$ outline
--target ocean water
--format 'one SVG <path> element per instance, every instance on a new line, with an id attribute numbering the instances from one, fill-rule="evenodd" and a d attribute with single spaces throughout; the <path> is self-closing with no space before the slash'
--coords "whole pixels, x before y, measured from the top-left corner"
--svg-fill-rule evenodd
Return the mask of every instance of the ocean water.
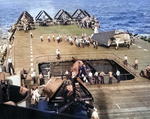
<path id="1" fill-rule="evenodd" d="M 71 15 L 75 12 L 76 9 L 80 9 L 85 10 L 92 16 L 93 14 L 98 19 L 101 25 L 101 28 L 99 29 L 100 33 L 102 31 L 107 31 L 119 29 L 123 29 L 124 31 L 128 30 L 130 32 L 134 34 L 150 34 L 150 0 L 72 0 L 74 1 L 68 0 L 18 0 L 14 0 L 16 1 L 10 0 L 0 0 L 0 38 L 4 37 L 7 35 L 7 31 L 11 28 L 12 24 L 15 23 L 23 11 L 27 11 L 28 12 L 35 18 L 38 13 L 42 10 L 44 10 L 53 18 L 57 13 L 60 9 L 62 9 L 66 11 Z"/>

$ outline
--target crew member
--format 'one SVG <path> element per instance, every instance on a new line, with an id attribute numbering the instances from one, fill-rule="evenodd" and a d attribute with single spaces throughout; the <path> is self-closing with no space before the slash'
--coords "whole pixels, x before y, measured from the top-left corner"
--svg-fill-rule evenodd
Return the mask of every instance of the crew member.
<path id="1" fill-rule="evenodd" d="M 48 42 L 50 42 L 50 36 L 48 34 Z"/>
<path id="2" fill-rule="evenodd" d="M 147 65 L 147 66 L 146 70 L 149 71 L 150 71 L 150 65 Z"/>
<path id="3" fill-rule="evenodd" d="M 11 72 L 11 68 L 12 70 L 14 75 L 15 75 L 15 71 L 12 63 L 12 59 L 9 55 L 8 62 L 8 67 L 10 75 L 12 75 Z"/>
<path id="4" fill-rule="evenodd" d="M 138 61 L 135 57 L 135 67 L 134 67 L 137 71 L 138 67 Z"/>
<path id="5" fill-rule="evenodd" d="M 101 83 L 102 84 L 104 84 L 104 76 L 106 75 L 103 71 L 100 73 Z"/>
<path id="6" fill-rule="evenodd" d="M 52 35 L 53 39 L 53 41 L 55 41 L 55 37 L 53 33 L 53 37 Z"/>
<path id="7" fill-rule="evenodd" d="M 56 52 L 57 58 L 60 59 L 60 52 L 57 48 Z"/>
<path id="8" fill-rule="evenodd" d="M 62 36 L 63 35 L 59 34 L 60 41 L 62 41 Z"/>
<path id="9" fill-rule="evenodd" d="M 45 81 L 42 74 L 40 74 L 39 77 L 40 85 L 44 85 L 45 83 Z"/>
<path id="10" fill-rule="evenodd" d="M 89 81 L 92 86 L 92 83 L 93 85 L 92 80 L 93 75 L 91 71 L 90 71 L 88 75 Z"/>
<path id="11" fill-rule="evenodd" d="M 41 42 L 43 42 L 43 36 L 42 35 L 40 36 Z"/>
<path id="12" fill-rule="evenodd" d="M 38 87 L 36 87 L 36 89 L 32 91 L 32 99 L 34 100 L 35 104 L 36 102 L 39 103 L 39 98 L 40 96 Z"/>
<path id="13" fill-rule="evenodd" d="M 36 76 L 36 72 L 35 69 L 31 75 L 32 79 L 33 79 L 34 83 L 35 84 L 37 80 L 35 79 L 37 79 Z"/>
<path id="14" fill-rule="evenodd" d="M 120 83 L 120 71 L 118 69 L 116 73 L 117 77 L 117 83 Z"/>
<path id="15" fill-rule="evenodd" d="M 109 83 L 112 84 L 112 77 L 113 79 L 112 71 L 110 71 L 109 74 Z"/>
<path id="16" fill-rule="evenodd" d="M 150 65 L 147 65 L 146 72 L 149 77 L 150 75 Z"/>
<path id="17" fill-rule="evenodd" d="M 65 76 L 66 74 L 66 79 L 69 79 L 69 73 L 66 69 Z"/>
<path id="18" fill-rule="evenodd" d="M 86 71 L 90 69 L 87 69 L 86 65 L 84 63 L 83 65 L 83 73 L 85 77 L 88 81 L 90 84 L 91 86 L 92 84 L 91 76 L 90 78 L 88 75 L 88 71 Z M 91 74 L 90 73 L 90 75 L 91 75 Z"/>
<path id="19" fill-rule="evenodd" d="M 58 35 L 57 40 L 58 44 L 60 41 L 60 37 Z"/>
<path id="20" fill-rule="evenodd" d="M 30 34 L 31 39 L 33 36 L 31 31 Z"/>
<path id="21" fill-rule="evenodd" d="M 95 79 L 94 83 L 97 84 L 99 84 L 99 78 L 97 70 L 94 75 Z"/>

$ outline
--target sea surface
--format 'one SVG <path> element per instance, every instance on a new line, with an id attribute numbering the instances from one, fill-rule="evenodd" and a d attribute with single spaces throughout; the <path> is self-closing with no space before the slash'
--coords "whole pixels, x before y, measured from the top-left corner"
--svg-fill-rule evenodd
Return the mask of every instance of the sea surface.
<path id="1" fill-rule="evenodd" d="M 15 22 L 16 22 L 23 11 L 27 11 L 28 12 L 35 18 L 37 15 L 41 10 L 45 10 L 52 18 L 56 15 L 59 10 L 62 9 L 66 11 L 71 15 L 78 9 L 86 10 L 91 16 L 94 15 L 99 21 L 101 25 L 101 27 L 99 30 L 99 32 L 119 29 L 123 29 L 125 31 L 129 30 L 128 31 L 134 34 L 150 34 L 150 0 L 0 0 L 0 38 L 5 38 L 8 34 L 7 32 Z"/>

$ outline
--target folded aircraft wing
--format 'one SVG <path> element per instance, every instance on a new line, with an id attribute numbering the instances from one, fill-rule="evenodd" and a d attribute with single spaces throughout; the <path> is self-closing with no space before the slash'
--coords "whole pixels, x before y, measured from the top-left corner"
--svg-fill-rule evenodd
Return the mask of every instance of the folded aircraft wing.
<path id="1" fill-rule="evenodd" d="M 109 31 L 107 32 L 103 32 L 92 34 L 94 35 L 90 38 L 94 41 L 97 41 L 99 44 L 109 46 L 109 39 L 114 38 L 115 32 L 116 31 Z"/>

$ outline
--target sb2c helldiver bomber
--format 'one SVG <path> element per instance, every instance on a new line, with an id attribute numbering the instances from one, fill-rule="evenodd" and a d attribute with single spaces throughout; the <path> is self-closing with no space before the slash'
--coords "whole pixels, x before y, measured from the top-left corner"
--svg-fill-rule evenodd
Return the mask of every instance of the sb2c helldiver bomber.
<path id="1" fill-rule="evenodd" d="M 122 30 L 113 30 L 115 31 L 102 32 L 93 34 L 91 38 L 92 39 L 97 42 L 98 42 L 99 45 L 103 45 L 108 47 L 113 46 L 115 46 L 115 49 L 119 49 L 119 45 L 124 45 L 128 48 L 130 48 L 130 44 L 131 46 L 133 42 L 134 43 L 135 36 L 138 34 L 133 35 L 130 33 L 128 32 L 130 31 L 125 32 Z"/>
<path id="2" fill-rule="evenodd" d="M 45 86 L 44 84 L 39 86 L 38 81 L 36 84 L 35 81 L 36 79 L 44 82 L 45 78 L 40 75 L 40 67 L 36 68 L 36 73 L 40 76 L 38 77 L 33 76 L 35 71 L 31 68 L 28 70 L 24 70 L 24 67 L 20 70 L 16 65 L 14 70 L 19 69 L 19 73 L 15 74 L 13 71 L 13 76 L 5 77 L 9 74 L 5 71 L 0 73 L 1 80 L 0 85 L 0 109 L 1 111 L 0 116 L 2 119 L 11 118 L 30 118 L 35 119 L 33 118 L 39 119 L 43 118 L 58 119 L 62 118 L 67 119 L 75 119 L 98 118 L 97 110 L 92 104 L 94 100 L 91 93 L 88 90 L 84 82 L 83 81 L 83 77 L 79 77 L 79 67 L 83 66 L 84 63 L 80 60 L 76 60 L 73 57 L 74 63 L 70 69 L 70 74 L 66 75 L 60 74 L 62 75 L 49 74 L 49 79 Z M 37 26 L 46 26 L 54 24 L 69 24 L 76 23 L 83 28 L 87 27 L 93 29 L 100 26 L 98 20 L 95 19 L 95 17 L 91 17 L 87 12 L 79 9 L 72 16 L 64 10 L 60 10 L 55 17 L 53 21 L 50 16 L 44 11 L 42 11 L 37 15 L 36 20 Z M 9 37 L 8 41 L 13 44 L 15 40 L 15 33 L 25 31 L 26 34 L 30 30 L 36 30 L 35 24 L 33 18 L 29 13 L 25 11 L 21 15 L 18 20 L 16 24 L 14 24 L 11 30 L 13 34 Z M 16 55 L 13 50 L 12 52 L 10 47 L 8 46 L 6 59 L 3 65 L 5 65 L 7 70 L 7 61 L 9 56 L 12 55 L 14 58 Z M 38 89 L 35 90 L 33 94 L 32 90 L 33 87 L 38 87 L 42 89 L 40 95 L 36 95 L 36 90 L 38 94 Z M 31 96 L 34 96 L 35 100 L 36 100 L 34 104 L 31 104 Z M 28 81 L 34 82 L 34 84 L 28 85 Z M 45 59 L 41 62 L 47 62 Z M 53 62 L 49 62 L 49 64 L 53 64 Z M 46 14 L 43 17 L 42 14 Z M 26 55 L 21 57 L 27 57 Z M 84 17 L 86 19 L 83 21 Z M 33 37 L 31 34 L 31 38 Z"/>

